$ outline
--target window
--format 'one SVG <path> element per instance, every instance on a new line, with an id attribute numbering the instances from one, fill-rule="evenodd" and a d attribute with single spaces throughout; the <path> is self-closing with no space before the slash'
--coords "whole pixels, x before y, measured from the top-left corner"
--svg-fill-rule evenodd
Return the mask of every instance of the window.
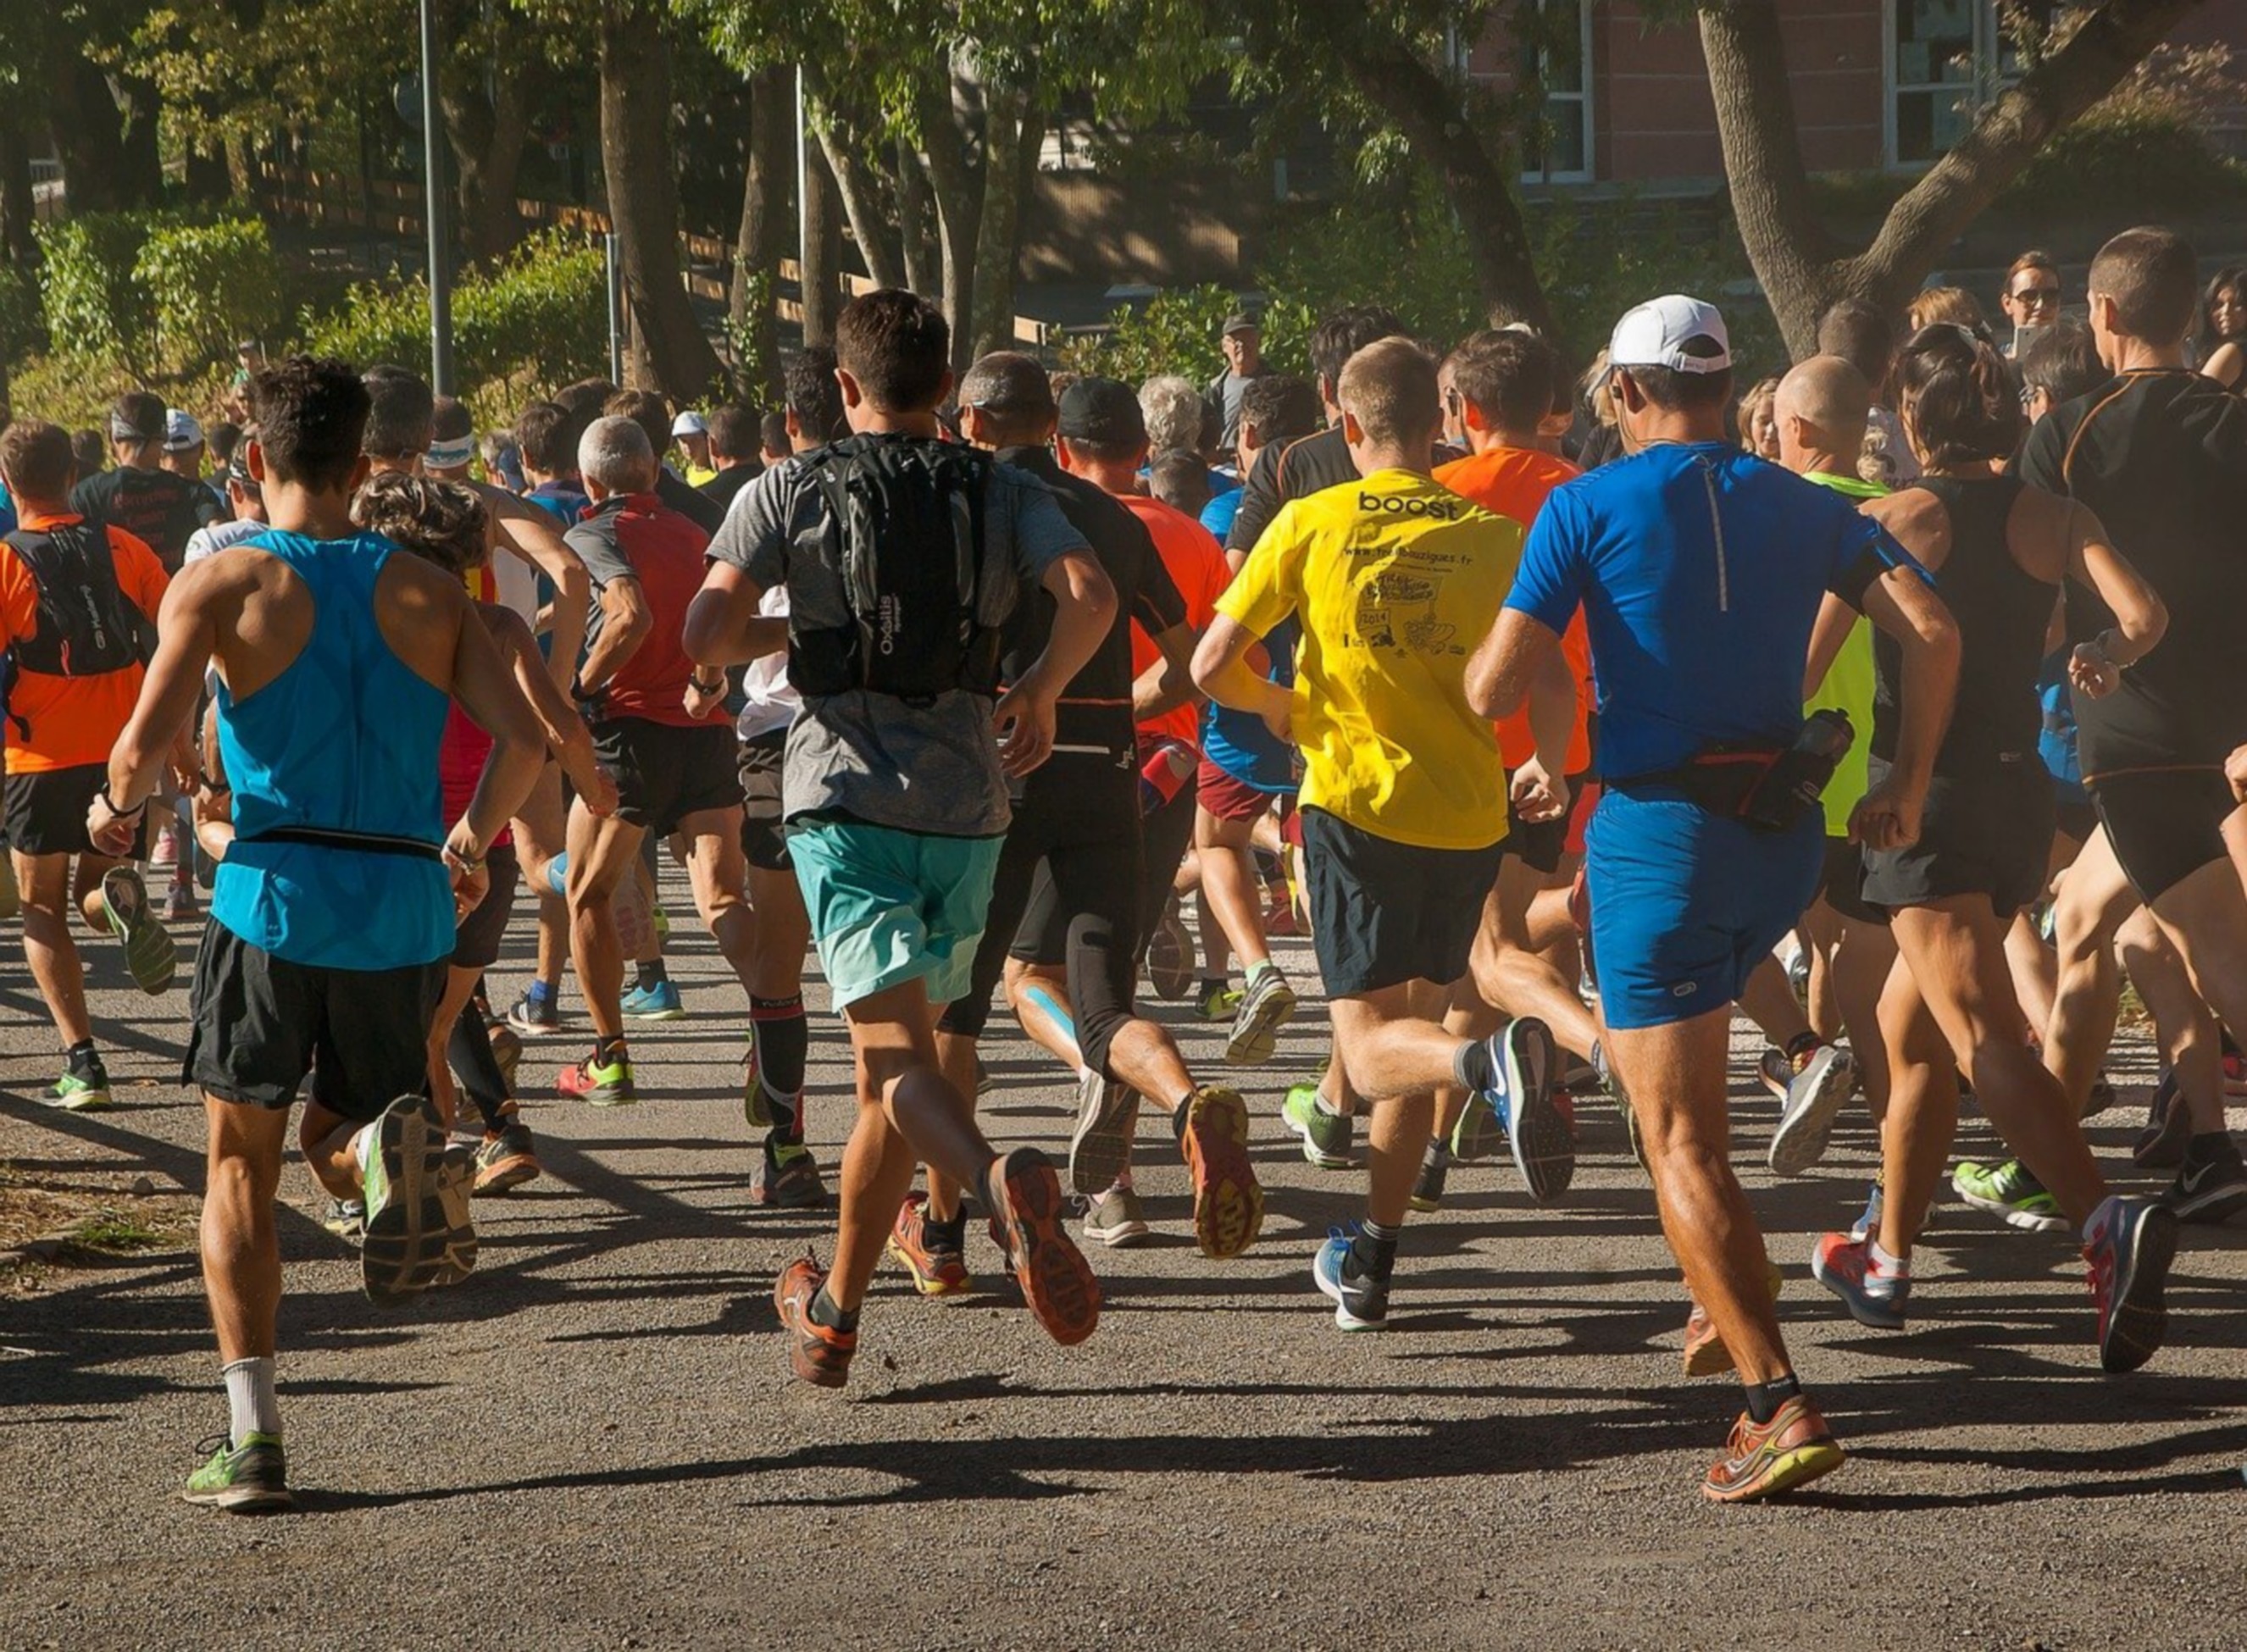
<path id="1" fill-rule="evenodd" d="M 1520 51 L 1522 82 L 1540 84 L 1545 99 L 1541 122 L 1524 138 L 1524 181 L 1534 182 L 1585 182 L 1593 178 L 1594 145 L 1591 84 L 1591 0 L 1536 0 L 1537 18 L 1533 30 L 1525 30 Z"/>
<path id="2" fill-rule="evenodd" d="M 1889 165 L 1908 167 L 1931 163 L 1966 134 L 1985 105 L 2022 73 L 2017 46 L 2004 25 L 1998 0 L 1887 0 L 1888 76 L 1887 152 Z"/>

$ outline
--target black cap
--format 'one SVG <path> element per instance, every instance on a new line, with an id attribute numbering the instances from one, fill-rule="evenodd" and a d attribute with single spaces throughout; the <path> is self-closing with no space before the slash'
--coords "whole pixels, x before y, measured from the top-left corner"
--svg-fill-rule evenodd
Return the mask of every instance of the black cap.
<path id="1" fill-rule="evenodd" d="M 1147 441 L 1145 421 L 1136 393 L 1129 386 L 1110 378 L 1087 377 L 1072 383 L 1060 398 L 1057 429 L 1060 437 L 1116 447 L 1131 447 Z"/>
<path id="2" fill-rule="evenodd" d="M 1260 324 L 1253 316 L 1244 311 L 1233 313 L 1226 318 L 1221 330 L 1221 337 L 1229 337 L 1238 332 L 1251 331 L 1260 331 Z"/>

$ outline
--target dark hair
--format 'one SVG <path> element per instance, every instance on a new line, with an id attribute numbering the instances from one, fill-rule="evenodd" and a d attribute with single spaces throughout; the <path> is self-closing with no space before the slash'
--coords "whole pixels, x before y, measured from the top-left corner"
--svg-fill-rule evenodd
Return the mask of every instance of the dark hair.
<path id="1" fill-rule="evenodd" d="M 1015 351 L 990 352 L 973 364 L 960 383 L 957 399 L 962 409 L 973 406 L 990 421 L 995 438 L 1006 443 L 1042 440 L 1051 427 L 1056 412 L 1047 370 L 1035 358 Z"/>
<path id="2" fill-rule="evenodd" d="M 1452 388 L 1505 433 L 1523 435 L 1533 432 L 1552 409 L 1563 376 L 1556 352 L 1545 341 L 1530 333 L 1509 329 L 1473 333 L 1455 352 L 1450 362 Z"/>
<path id="3" fill-rule="evenodd" d="M 2022 409 L 2004 358 L 1990 342 L 1956 324 L 1940 324 L 1922 329 L 1907 342 L 1895 364 L 1898 400 L 1923 466 L 1931 472 L 2011 456 L 2021 435 Z"/>
<path id="4" fill-rule="evenodd" d="M 267 480 L 297 484 L 318 492 L 337 492 L 347 488 L 362 454 L 372 401 L 367 386 L 351 365 L 337 359 L 295 356 L 252 373 L 249 389 Z"/>
<path id="5" fill-rule="evenodd" d="M 659 458 L 671 444 L 672 415 L 668 402 L 661 393 L 644 389 L 625 389 L 610 397 L 601 410 L 604 416 L 625 417 L 638 424 L 647 435 L 652 452 Z"/>
<path id="6" fill-rule="evenodd" d="M 2231 289 L 2242 301 L 2247 301 L 2247 265 L 2230 264 L 2219 269 L 2206 286 L 2201 301 L 2197 329 L 2198 341 L 2203 359 L 2223 344 L 2240 341 L 2236 338 L 2228 338 L 2217 333 L 2213 318 L 2213 312 L 2220 295 L 2226 289 Z"/>
<path id="7" fill-rule="evenodd" d="M 1239 421 L 1242 428 L 1253 428 L 1260 447 L 1286 443 L 1315 433 L 1325 423 L 1315 388 L 1308 379 L 1294 374 L 1269 373 L 1250 379 L 1241 391 Z"/>
<path id="8" fill-rule="evenodd" d="M 2141 227 L 2122 232 L 2107 242 L 2096 255 L 2090 268 L 2088 290 L 2114 302 L 2120 331 L 2158 347 L 2181 343 L 2192 324 L 2198 286 L 2196 257 L 2190 245 L 2173 232 L 2161 227 Z"/>
<path id="9" fill-rule="evenodd" d="M 757 454 L 751 445 L 756 439 L 758 428 L 755 414 L 741 405 L 729 402 L 714 409 L 707 420 L 707 428 L 713 455 L 741 461 L 754 459 Z"/>
<path id="10" fill-rule="evenodd" d="M 76 461 L 78 473 L 81 479 L 101 474 L 107 463 L 107 448 L 102 433 L 99 430 L 87 429 L 76 432 L 72 437 L 72 445 Z"/>
<path id="11" fill-rule="evenodd" d="M 942 312 L 925 299 L 903 289 L 880 289 L 860 296 L 845 305 L 837 322 L 835 342 L 838 367 L 850 374 L 873 406 L 890 413 L 932 412 L 941 399 L 950 358 L 950 334 Z"/>
<path id="12" fill-rule="evenodd" d="M 231 420 L 218 420 L 206 427 L 208 447 L 215 465 L 222 468 L 232 458 L 243 433 L 242 425 Z"/>
<path id="13" fill-rule="evenodd" d="M 352 521 L 364 530 L 378 534 L 452 575 L 461 576 L 482 564 L 487 553 L 488 513 L 481 498 L 470 488 L 460 483 L 395 472 L 383 472 L 370 477 L 355 495 L 352 507 Z"/>
<path id="14" fill-rule="evenodd" d="M 1310 336 L 1308 351 L 1318 388 L 1324 393 L 1338 384 L 1342 370 L 1351 357 L 1368 345 L 1381 339 L 1406 333 L 1408 330 L 1394 311 L 1379 305 L 1356 305 L 1336 311 L 1321 320 Z"/>
<path id="15" fill-rule="evenodd" d="M 1149 468 L 1149 490 L 1153 497 L 1187 515 L 1198 518 L 1212 497 L 1209 467 L 1200 454 L 1175 448 L 1155 457 Z"/>
<path id="16" fill-rule="evenodd" d="M 140 442 L 160 441 L 165 433 L 167 413 L 163 400 L 151 393 L 133 390 L 119 395 L 112 404 L 111 417 L 113 425 L 121 425 L 130 428 Z"/>
<path id="17" fill-rule="evenodd" d="M 596 418 L 601 416 L 607 402 L 618 393 L 618 386 L 602 379 L 589 379 L 576 382 L 555 393 L 551 399 L 569 412 L 577 420 L 577 428 L 578 433 Z"/>
<path id="18" fill-rule="evenodd" d="M 763 452 L 785 453 L 790 448 L 790 440 L 787 428 L 788 413 L 782 410 L 773 410 L 762 414 L 759 425 L 760 443 Z"/>
<path id="19" fill-rule="evenodd" d="M 2095 341 L 2088 327 L 2078 319 L 2066 318 L 2032 334 L 2022 346 L 2015 365 L 2025 387 L 2041 391 L 2054 407 L 2088 393 L 2104 383 L 2109 375 L 2097 354 Z"/>
<path id="20" fill-rule="evenodd" d="M 77 466 L 70 433 L 60 427 L 42 421 L 16 421 L 0 430 L 0 475 L 20 501 L 57 502 L 67 497 Z"/>
<path id="21" fill-rule="evenodd" d="M 361 377 L 371 403 L 363 440 L 365 454 L 394 460 L 421 455 L 430 444 L 434 406 L 434 395 L 426 379 L 405 368 L 387 364 L 368 368 Z"/>
<path id="22" fill-rule="evenodd" d="M 515 427 L 516 443 L 524 463 L 544 476 L 566 477 L 577 473 L 577 443 L 583 424 L 570 410 L 556 401 L 531 403 L 519 415 Z"/>
<path id="23" fill-rule="evenodd" d="M 837 358 L 835 351 L 828 345 L 810 345 L 786 362 L 783 371 L 784 408 L 795 415 L 799 430 L 816 441 L 825 442 L 843 433 L 843 410 L 839 384 L 836 379 Z M 784 427 L 776 447 L 789 446 Z"/>
<path id="24" fill-rule="evenodd" d="M 1731 399 L 1734 376 L 1730 367 L 1718 372 L 1695 373 L 1660 365 L 1633 365 L 1623 369 L 1650 403 L 1664 411 L 1673 413 L 1697 411 L 1725 405 Z M 1709 359 L 1726 354 L 1725 345 L 1706 334 L 1697 334 L 1684 340 L 1679 347 L 1681 353 L 1696 358 Z"/>
<path id="25" fill-rule="evenodd" d="M 433 441 L 456 441 L 475 434 L 474 420 L 469 409 L 464 403 L 451 396 L 440 396 L 434 399 L 431 427 Z"/>
<path id="26" fill-rule="evenodd" d="M 1877 395 L 1891 368 L 1895 348 L 1895 331 L 1888 316 L 1880 308 L 1861 298 L 1842 298 L 1828 308 L 1817 322 L 1817 353 L 1839 356 L 1857 368 Z"/>

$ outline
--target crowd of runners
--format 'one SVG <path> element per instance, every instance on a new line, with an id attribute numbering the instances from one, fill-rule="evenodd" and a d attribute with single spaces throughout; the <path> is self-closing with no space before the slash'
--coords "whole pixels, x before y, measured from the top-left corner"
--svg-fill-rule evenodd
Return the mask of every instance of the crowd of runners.
<path id="1" fill-rule="evenodd" d="M 1776 1120 L 1751 1129 L 1773 1173 L 1805 1175 L 1854 1097 L 1878 1125 L 1882 1171 L 1812 1247 L 1812 1273 L 1866 1328 L 1909 1322 L 1914 1243 L 1942 1189 L 2018 1229 L 2076 1235 L 2088 1270 L 2090 1355 L 2121 1373 L 2158 1353 L 2180 1231 L 2247 1208 L 2247 1169 L 2224 1126 L 2231 1029 L 2247 1026 L 2247 654 L 2233 630 L 2247 604 L 2247 272 L 2200 283 L 2193 249 L 2164 229 L 2114 237 L 2073 294 L 2042 254 L 2007 273 L 2004 345 L 1961 291 L 1911 328 L 1856 299 L 1825 315 L 1813 355 L 1743 393 L 1718 310 L 1676 294 L 1631 309 L 1587 374 L 1518 326 L 1431 345 L 1377 306 L 1325 317 L 1302 378 L 1268 368 L 1253 315 L 1227 320 L 1218 379 L 1076 378 L 1004 352 L 955 374 L 941 314 L 911 292 L 870 292 L 788 366 L 783 410 L 676 411 L 652 392 L 578 383 L 490 433 L 406 369 L 245 354 L 238 420 L 206 427 L 147 393 L 120 397 L 94 447 L 23 408 L 0 434 L 0 624 L 8 646 L 5 825 L 27 958 L 65 1050 L 55 1107 L 109 1102 L 72 920 L 113 937 L 142 992 L 174 986 L 174 934 L 206 898 L 181 1081 L 203 1094 L 210 1141 L 201 1247 L 230 1416 L 186 1495 L 235 1511 L 289 1504 L 276 1375 L 277 1197 L 290 1125 L 377 1302 L 463 1280 L 476 1263 L 473 1206 L 543 1173 L 519 1094 L 627 1106 L 662 1048 L 637 1032 L 682 1016 L 656 873 L 671 857 L 741 990 L 693 1013 L 742 1027 L 750 1205 L 839 1211 L 831 1246 L 785 1268 L 774 1296 L 795 1376 L 844 1386 L 884 1256 L 932 1297 L 995 1265 L 1057 1342 L 1095 1332 L 1102 1290 L 1087 1253 L 1181 1220 L 1216 1265 L 1254 1244 L 1265 1213 L 1250 1143 L 1281 1136 L 1322 1170 L 1365 1169 L 1363 1218 L 1307 1259 L 1343 1331 L 1386 1326 L 1409 1218 L 1438 1210 L 1456 1165 L 1496 1157 L 1536 1205 L 1566 1201 L 1585 1106 L 1618 1108 L 1686 1286 L 1685 1372 L 1738 1374 L 1745 1405 L 1702 1488 L 1724 1502 L 1784 1492 L 1843 1460 L 1780 1336 L 1776 1266 L 1731 1164 L 1728 1044 L 1736 1011 L 1760 1028 Z M 2133 1159 L 2175 1175 L 2158 1198 L 2117 1193 L 2086 1142 L 2125 970 L 2153 1018 L 2162 1068 Z M 981 1045 L 997 995 L 1079 1098 L 1069 1139 L 1000 1152 L 976 1124 Z M 1301 1005 L 1274 939 L 1308 937 L 1332 1023 L 1323 1076 L 1253 1106 L 1232 1082 L 1272 1058 Z M 855 1059 L 856 1096 L 806 1095 L 812 948 Z M 1194 1070 L 1141 986 L 1224 1027 L 1224 1073 Z M 1141 1150 L 1183 1159 L 1192 1212 L 1149 1210 L 1132 1183 Z M 534 973 L 517 992 L 488 980 L 514 922 L 536 930 Z M 1968 1096 L 2012 1157 L 1950 1162 Z M 823 1166 L 805 1142 L 808 1109 L 849 1109 L 848 1148 Z M 549 1037 L 580 1053 L 554 1080 L 521 1058 Z"/>

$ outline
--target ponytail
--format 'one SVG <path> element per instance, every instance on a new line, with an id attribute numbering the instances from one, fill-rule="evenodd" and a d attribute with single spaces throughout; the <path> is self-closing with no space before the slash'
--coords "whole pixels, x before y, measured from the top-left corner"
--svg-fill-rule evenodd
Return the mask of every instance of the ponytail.
<path id="1" fill-rule="evenodd" d="M 1896 363 L 1896 386 L 1923 465 L 1932 471 L 2009 458 L 2019 443 L 2024 420 L 2017 386 L 2005 358 L 1987 338 L 1954 324 L 1940 324 L 1921 328 L 1906 344 Z"/>

